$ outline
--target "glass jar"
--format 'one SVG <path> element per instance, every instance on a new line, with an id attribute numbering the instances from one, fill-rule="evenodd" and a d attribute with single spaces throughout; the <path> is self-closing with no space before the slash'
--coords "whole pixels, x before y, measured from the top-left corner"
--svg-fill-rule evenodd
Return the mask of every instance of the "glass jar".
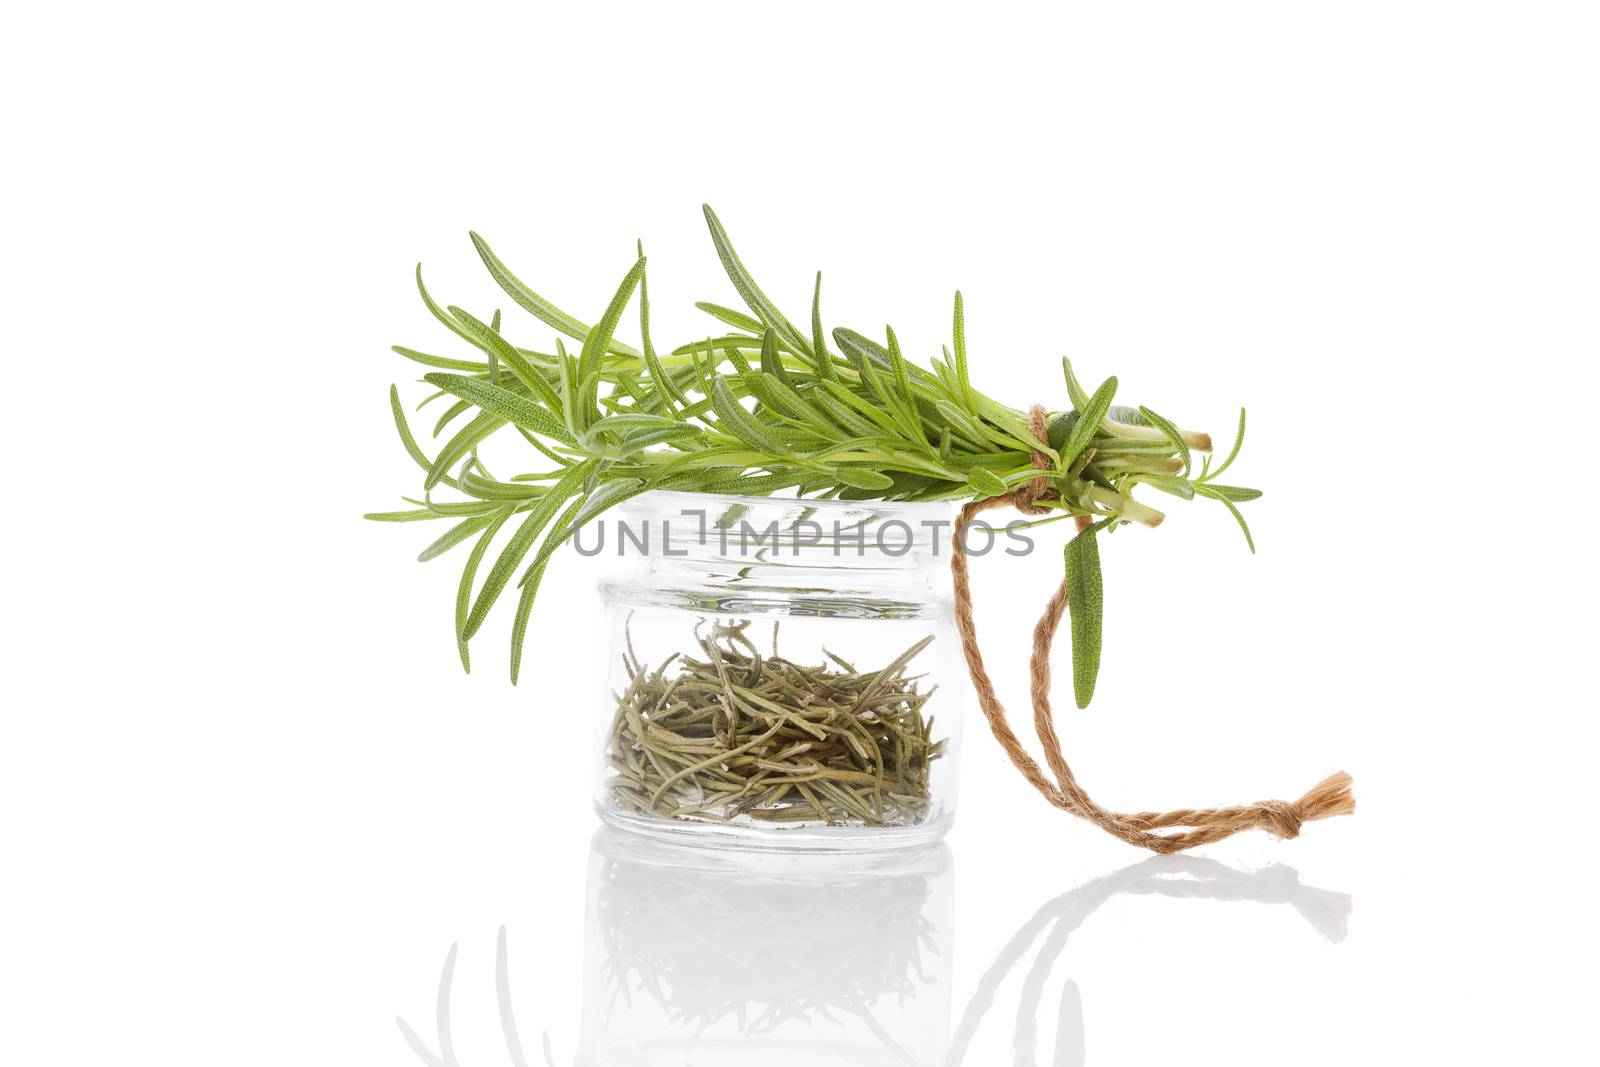
<path id="1" fill-rule="evenodd" d="M 806 500 L 653 491 L 611 511 L 578 539 L 580 553 L 632 555 L 635 566 L 602 582 L 609 664 L 598 717 L 595 802 L 603 819 L 621 827 L 662 837 L 767 848 L 822 849 L 911 846 L 942 837 L 954 818 L 965 680 L 945 573 L 955 507 L 944 504 Z"/>

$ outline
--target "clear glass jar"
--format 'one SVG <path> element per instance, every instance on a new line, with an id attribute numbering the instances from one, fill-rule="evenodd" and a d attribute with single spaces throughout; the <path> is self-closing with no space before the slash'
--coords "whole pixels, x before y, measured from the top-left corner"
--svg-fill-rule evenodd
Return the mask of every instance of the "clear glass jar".
<path id="1" fill-rule="evenodd" d="M 768 848 L 827 849 L 911 846 L 942 837 L 954 818 L 965 681 L 945 574 L 954 508 L 943 504 L 823 501 L 655 491 L 609 512 L 578 540 L 581 553 L 633 555 L 634 567 L 601 582 L 609 660 L 596 733 L 596 806 L 611 824 L 658 836 Z"/>

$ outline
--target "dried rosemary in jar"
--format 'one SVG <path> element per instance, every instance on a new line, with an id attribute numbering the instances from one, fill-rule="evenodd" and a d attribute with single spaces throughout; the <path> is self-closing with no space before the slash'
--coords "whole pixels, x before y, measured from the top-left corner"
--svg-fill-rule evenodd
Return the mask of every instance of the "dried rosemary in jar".
<path id="1" fill-rule="evenodd" d="M 623 653 L 628 686 L 618 695 L 608 754 L 614 803 L 622 810 L 659 817 L 724 821 L 740 818 L 766 823 L 878 826 L 913 825 L 922 821 L 930 801 L 930 768 L 943 752 L 945 742 L 933 739 L 934 717 L 924 711 L 937 686 L 922 686 L 923 676 L 908 673 L 915 658 L 935 639 L 929 634 L 880 667 L 867 670 L 828 650 L 823 663 L 803 664 L 778 654 L 778 624 L 774 623 L 771 652 L 765 655 L 748 635 L 749 621 L 712 624 L 691 653 L 674 653 L 652 670 L 629 651 Z"/>

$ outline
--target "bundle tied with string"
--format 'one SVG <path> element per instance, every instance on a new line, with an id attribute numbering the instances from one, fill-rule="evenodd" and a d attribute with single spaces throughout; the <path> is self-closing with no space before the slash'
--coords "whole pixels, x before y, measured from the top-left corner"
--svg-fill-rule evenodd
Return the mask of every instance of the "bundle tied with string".
<path id="1" fill-rule="evenodd" d="M 1065 578 L 1055 590 L 1035 627 L 1029 666 L 1035 729 L 1051 773 L 1047 775 L 1011 728 L 984 663 L 976 634 L 967 557 L 963 550 L 966 528 L 983 512 L 1008 505 L 1031 516 L 1048 512 L 1035 503 L 1056 493 L 1049 478 L 1041 475 L 1012 492 L 967 503 L 961 510 L 953 536 L 951 563 L 957 628 L 965 658 L 981 708 L 997 740 L 1026 779 L 1053 805 L 1086 819 L 1125 842 L 1159 853 L 1173 853 L 1226 838 L 1243 830 L 1262 828 L 1284 839 L 1297 837 L 1304 823 L 1355 811 L 1350 775 L 1340 771 L 1323 779 L 1297 801 L 1266 800 L 1240 806 L 1131 813 L 1112 811 L 1095 802 L 1082 787 L 1063 755 L 1050 702 L 1051 675 L 1050 654 L 1053 638 L 1069 603 L 1069 587 Z M 1041 442 L 1049 435 L 1045 408 L 1035 404 L 1030 410 L 1030 429 Z M 1050 468 L 1050 457 L 1035 450 L 1033 465 L 1043 472 Z M 1090 526 L 1090 519 L 1081 515 L 1076 520 L 1080 534 Z M 1185 828 L 1173 834 L 1157 831 Z"/>

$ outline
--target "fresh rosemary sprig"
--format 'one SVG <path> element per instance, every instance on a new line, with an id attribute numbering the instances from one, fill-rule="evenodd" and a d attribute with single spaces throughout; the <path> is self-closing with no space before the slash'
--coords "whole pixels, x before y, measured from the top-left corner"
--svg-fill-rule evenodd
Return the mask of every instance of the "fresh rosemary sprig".
<path id="1" fill-rule="evenodd" d="M 424 561 L 471 541 L 456 600 L 455 634 L 463 666 L 470 668 L 468 644 L 515 578 L 517 602 L 512 621 L 511 678 L 517 680 L 529 614 L 552 553 L 585 523 L 629 497 L 653 489 L 760 495 L 791 491 L 803 497 L 900 500 L 982 499 L 1014 491 L 1036 477 L 1048 477 L 1056 495 L 1039 503 L 1092 522 L 1067 548 L 1077 703 L 1087 705 L 1098 669 L 1100 582 L 1098 536 L 1127 522 L 1156 527 L 1164 515 L 1131 496 L 1140 484 L 1185 500 L 1198 495 L 1222 502 L 1251 537 L 1237 506 L 1260 492 L 1217 483 L 1239 452 L 1245 421 L 1226 460 L 1193 471 L 1193 452 L 1212 448 L 1208 435 L 1186 431 L 1150 409 L 1114 406 L 1115 377 L 1088 393 L 1066 359 L 1062 360 L 1070 407 L 1052 417 L 1047 441 L 1036 439 L 1023 412 L 976 391 L 969 377 L 962 296 L 955 294 L 952 347 L 923 367 L 905 358 L 892 328 L 881 343 L 847 328 L 824 331 L 817 274 L 807 330 L 783 314 L 747 271 L 709 205 L 704 210 L 718 256 L 747 311 L 698 303 L 719 326 L 709 337 L 659 353 L 651 340 L 643 249 L 592 326 L 557 308 L 516 278 L 476 233 L 471 239 L 494 280 L 513 302 L 556 332 L 548 351 L 517 346 L 505 338 L 498 309 L 485 321 L 460 308 L 436 304 L 417 269 L 417 288 L 428 311 L 475 352 L 468 357 L 434 355 L 397 345 L 393 351 L 430 369 L 422 378 L 435 389 L 419 404 L 444 403 L 432 433 L 445 441 L 432 458 L 415 441 L 396 387 L 389 395 L 401 442 L 424 473 L 422 496 L 405 498 L 411 509 L 366 516 L 389 522 L 447 520 L 453 524 L 419 556 Z M 499 480 L 479 458 L 480 445 L 504 431 L 521 435 L 544 469 Z M 636 294 L 640 342 L 636 348 L 615 335 Z M 1034 452 L 1048 456 L 1048 470 L 1034 468 Z M 499 545 L 487 572 L 479 581 L 480 566 Z M 449 501 L 434 498 L 441 487 L 454 491 Z"/>

